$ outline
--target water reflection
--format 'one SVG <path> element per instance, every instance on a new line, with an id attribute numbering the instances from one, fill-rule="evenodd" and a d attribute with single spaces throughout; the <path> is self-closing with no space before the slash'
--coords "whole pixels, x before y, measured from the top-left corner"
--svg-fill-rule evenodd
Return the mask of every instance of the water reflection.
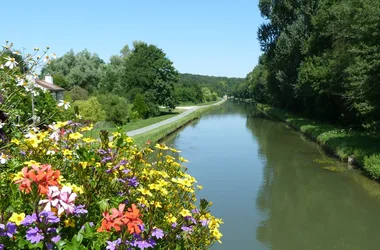
<path id="1" fill-rule="evenodd" d="M 347 169 L 344 165 L 324 154 L 320 147 L 298 133 L 288 128 L 284 124 L 261 117 L 251 105 L 228 102 L 165 141 L 169 144 L 180 149 L 184 157 L 190 159 L 189 170 L 205 188 L 200 195 L 214 202 L 213 213 L 223 218 L 225 222 L 221 229 L 224 236 L 222 245 L 215 245 L 214 249 L 272 249 L 276 250 L 335 249 L 378 249 L 378 225 L 380 225 L 380 218 L 377 214 L 380 208 L 380 190 L 379 185 L 364 178 L 356 171 Z M 331 166 L 345 168 L 345 172 L 332 172 L 322 168 Z"/>

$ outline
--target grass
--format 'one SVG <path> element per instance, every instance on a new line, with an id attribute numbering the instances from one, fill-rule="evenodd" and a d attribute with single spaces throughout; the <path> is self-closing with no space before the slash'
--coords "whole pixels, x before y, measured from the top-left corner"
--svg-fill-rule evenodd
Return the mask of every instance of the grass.
<path id="1" fill-rule="evenodd" d="M 143 119 L 128 123 L 122 127 L 122 131 L 125 132 L 133 131 L 133 130 L 145 127 L 162 121 L 173 117 L 176 116 L 185 111 L 186 110 L 176 110 L 172 113 L 164 112 L 162 112 L 163 114 L 159 116 L 153 117 L 147 119 Z M 106 130 L 110 132 L 111 133 L 117 131 L 116 127 L 112 128 L 107 128 L 95 129 L 85 134 L 85 136 L 93 137 L 94 138 L 99 138 L 99 132 L 102 130 Z"/>
<path id="2" fill-rule="evenodd" d="M 135 140 L 136 145 L 141 146 L 145 145 L 148 140 L 150 141 L 151 145 L 153 145 L 179 129 L 192 121 L 199 118 L 205 113 L 209 111 L 215 107 L 216 106 L 208 106 L 210 107 L 201 108 L 178 120 L 169 124 L 160 127 L 144 133 L 136 135 L 132 138 Z"/>
<path id="3" fill-rule="evenodd" d="M 362 131 L 357 131 L 347 128 L 340 127 L 308 119 L 288 113 L 283 110 L 262 104 L 257 104 L 257 108 L 266 115 L 282 120 L 294 128 L 307 135 L 320 144 L 329 151 L 333 153 L 343 161 L 347 161 L 349 157 L 353 157 L 359 167 L 362 167 L 366 174 L 373 179 L 380 179 L 380 136 Z"/>

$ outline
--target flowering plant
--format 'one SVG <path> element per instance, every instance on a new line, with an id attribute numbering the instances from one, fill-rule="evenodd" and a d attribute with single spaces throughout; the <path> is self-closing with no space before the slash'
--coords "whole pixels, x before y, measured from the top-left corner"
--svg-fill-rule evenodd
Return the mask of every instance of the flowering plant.
<path id="1" fill-rule="evenodd" d="M 57 121 L 43 128 L 33 127 L 20 133 L 15 133 L 0 151 L 0 244 L 0 249 L 186 249 L 206 249 L 222 238 L 218 226 L 223 222 L 210 213 L 211 202 L 202 199 L 197 203 L 196 195 L 202 188 L 193 177 L 186 173 L 185 159 L 179 156 L 179 151 L 162 144 L 155 145 L 155 150 L 147 147 L 141 149 L 134 145 L 133 139 L 118 131 L 110 137 L 107 132 L 102 131 L 101 140 L 84 137 L 84 133 L 92 129 L 92 125 L 84 124 L 79 120 L 71 121 Z"/>

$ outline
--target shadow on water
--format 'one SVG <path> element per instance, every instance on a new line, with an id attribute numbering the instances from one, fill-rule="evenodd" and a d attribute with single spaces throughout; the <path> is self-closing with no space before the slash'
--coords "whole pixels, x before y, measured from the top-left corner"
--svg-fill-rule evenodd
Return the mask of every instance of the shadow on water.
<path id="1" fill-rule="evenodd" d="M 325 154 L 320 146 L 312 142 L 299 133 L 288 128 L 285 124 L 265 118 L 250 105 L 228 101 L 226 104 L 206 115 L 180 132 L 167 139 L 167 143 L 181 150 L 184 157 L 190 160 L 189 171 L 205 187 L 201 197 L 206 197 L 214 202 L 213 212 L 224 219 L 225 223 L 221 228 L 224 235 L 222 245 L 216 244 L 212 249 L 246 249 L 301 250 L 334 249 L 338 250 L 357 249 L 366 250 L 379 249 L 378 228 L 380 224 L 378 213 L 380 209 L 380 188 L 378 183 L 369 180 L 357 170 L 348 169 L 346 165 Z"/>

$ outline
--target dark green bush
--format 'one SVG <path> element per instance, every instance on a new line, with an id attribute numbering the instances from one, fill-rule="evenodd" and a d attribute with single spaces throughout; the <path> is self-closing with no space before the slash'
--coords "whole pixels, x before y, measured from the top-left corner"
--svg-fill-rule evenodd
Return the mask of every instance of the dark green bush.
<path id="1" fill-rule="evenodd" d="M 376 154 L 369 157 L 366 157 L 364 161 L 364 168 L 370 176 L 371 178 L 376 179 L 376 180 L 380 178 L 380 154 Z"/>

